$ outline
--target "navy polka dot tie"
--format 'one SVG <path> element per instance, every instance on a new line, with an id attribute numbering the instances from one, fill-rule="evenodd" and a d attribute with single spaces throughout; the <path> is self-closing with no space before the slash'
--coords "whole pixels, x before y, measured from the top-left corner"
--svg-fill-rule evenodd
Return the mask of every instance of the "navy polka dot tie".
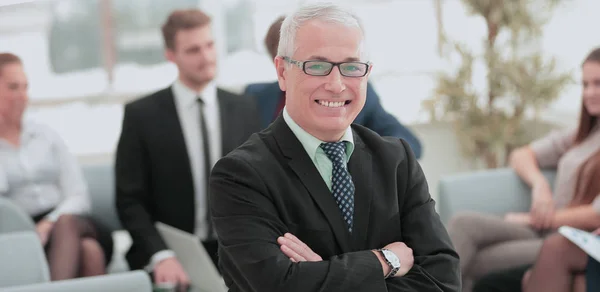
<path id="1" fill-rule="evenodd" d="M 345 151 L 346 149 L 345 142 L 328 143 L 322 143 L 320 146 L 331 161 L 333 166 L 332 173 L 332 193 L 338 206 L 342 213 L 344 221 L 347 223 L 349 232 L 352 232 L 353 226 L 354 202 L 354 196 L 355 188 L 350 174 L 345 166 Z"/>

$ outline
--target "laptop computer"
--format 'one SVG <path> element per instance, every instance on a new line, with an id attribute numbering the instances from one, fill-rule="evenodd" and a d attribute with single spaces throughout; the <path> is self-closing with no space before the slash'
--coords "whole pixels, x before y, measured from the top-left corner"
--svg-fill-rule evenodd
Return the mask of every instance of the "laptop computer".
<path id="1" fill-rule="evenodd" d="M 599 236 L 586 231 L 567 226 L 561 226 L 558 230 L 559 233 L 564 236 L 578 246 L 590 256 L 596 260 L 600 262 L 600 238 Z"/>
<path id="2" fill-rule="evenodd" d="M 227 292 L 228 290 L 223 280 L 208 254 L 200 242 L 199 237 L 168 225 L 158 221 L 155 225 L 161 235 L 165 241 L 169 249 L 173 251 L 176 255 L 178 260 L 188 275 L 191 284 L 190 291 L 205 292 Z"/>

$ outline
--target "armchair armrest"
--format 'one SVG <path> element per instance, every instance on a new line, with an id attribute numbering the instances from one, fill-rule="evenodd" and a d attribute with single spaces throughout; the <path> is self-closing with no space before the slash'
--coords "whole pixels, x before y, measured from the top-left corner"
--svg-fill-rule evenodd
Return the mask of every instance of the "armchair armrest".
<path id="1" fill-rule="evenodd" d="M 530 195 L 530 189 L 522 179 L 510 168 L 503 168 L 501 169 L 487 170 L 448 176 L 442 178 L 439 182 L 438 212 L 443 222 L 447 223 L 453 215 L 465 211 L 474 211 L 491 214 L 502 215 L 508 212 L 524 212 L 529 210 L 531 200 Z M 549 181 L 552 187 L 555 179 L 555 170 L 543 170 L 544 175 Z"/>
<path id="2" fill-rule="evenodd" d="M 67 292 L 71 291 L 101 292 L 109 291 L 116 292 L 134 292 L 138 291 L 143 292 L 152 291 L 152 285 L 148 274 L 143 271 L 132 271 L 122 273 L 107 275 L 82 278 L 38 284 L 11 287 L 1 291 L 8 292 Z"/>
<path id="3" fill-rule="evenodd" d="M 50 282 L 50 275 L 45 253 L 38 236 L 34 231 L 22 231 L 20 232 L 15 232 L 0 234 L 0 290 L 6 287 L 39 283 Z"/>
<path id="4" fill-rule="evenodd" d="M 31 218 L 20 207 L 16 205 L 11 201 L 4 198 L 0 198 L 0 234 L 13 232 L 20 231 L 35 231 L 35 224 Z"/>

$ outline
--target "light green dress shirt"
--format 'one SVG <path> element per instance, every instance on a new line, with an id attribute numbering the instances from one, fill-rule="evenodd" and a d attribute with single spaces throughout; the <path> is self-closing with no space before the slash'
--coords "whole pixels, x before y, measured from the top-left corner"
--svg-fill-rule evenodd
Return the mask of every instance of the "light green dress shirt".
<path id="1" fill-rule="evenodd" d="M 332 170 L 333 166 L 331 161 L 320 146 L 324 142 L 311 135 L 299 126 L 289 115 L 285 107 L 283 110 L 283 116 L 284 120 L 288 126 L 301 143 L 325 182 L 331 192 L 332 186 Z M 346 167 L 349 160 L 354 149 L 354 142 L 351 127 L 348 127 L 340 141 L 346 141 L 346 159 L 344 165 Z"/>

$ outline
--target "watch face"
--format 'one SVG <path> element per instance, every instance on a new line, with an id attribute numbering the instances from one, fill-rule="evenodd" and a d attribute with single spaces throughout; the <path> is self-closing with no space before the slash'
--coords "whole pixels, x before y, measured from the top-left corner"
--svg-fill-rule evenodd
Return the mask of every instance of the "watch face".
<path id="1" fill-rule="evenodd" d="M 400 261 L 398 257 L 392 252 L 388 250 L 383 250 L 383 253 L 385 257 L 391 264 L 394 268 L 396 268 L 400 267 Z"/>

